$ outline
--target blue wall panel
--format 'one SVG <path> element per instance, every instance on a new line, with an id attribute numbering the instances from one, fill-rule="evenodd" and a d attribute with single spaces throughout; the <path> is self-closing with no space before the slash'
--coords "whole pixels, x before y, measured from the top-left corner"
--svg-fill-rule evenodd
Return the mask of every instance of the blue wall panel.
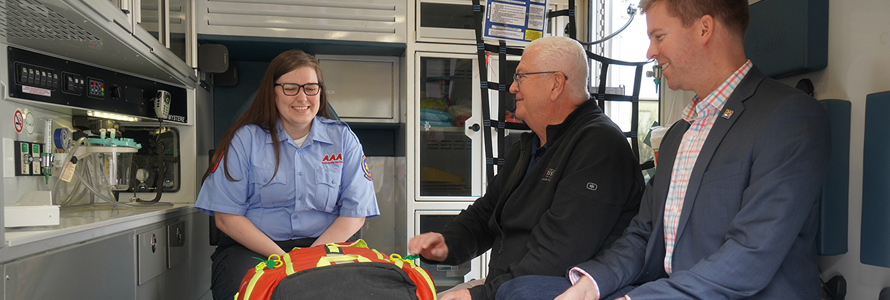
<path id="1" fill-rule="evenodd" d="M 822 191 L 820 204 L 819 229 L 817 236 L 817 254 L 825 256 L 838 255 L 847 253 L 848 227 L 849 162 L 851 105 L 849 101 L 829 99 L 820 101 L 828 113 L 831 129 L 831 155 L 829 163 L 828 172 Z"/>
<path id="2" fill-rule="evenodd" d="M 863 264 L 890 267 L 890 123 L 887 116 L 890 111 L 890 91 L 868 95 L 866 101 L 865 135 L 863 157 L 863 180 L 861 246 L 860 260 Z"/>
<path id="3" fill-rule="evenodd" d="M 827 65 L 828 49 L 828 0 L 762 0 L 750 6 L 751 20 L 746 36 L 745 45 L 745 53 L 766 75 L 775 78 L 785 77 L 824 69 Z"/>

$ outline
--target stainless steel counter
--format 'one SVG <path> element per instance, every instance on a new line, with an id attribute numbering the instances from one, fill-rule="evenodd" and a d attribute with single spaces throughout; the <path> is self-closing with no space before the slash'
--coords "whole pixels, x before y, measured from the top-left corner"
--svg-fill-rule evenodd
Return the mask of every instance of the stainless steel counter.
<path id="1" fill-rule="evenodd" d="M 5 235 L 5 245 L 0 250 L 0 263 L 12 260 L 33 254 L 88 241 L 94 239 L 136 229 L 140 227 L 161 222 L 173 218 L 197 212 L 191 204 L 176 204 L 172 206 L 134 208 L 117 208 L 113 209 L 109 206 L 83 207 L 65 207 L 60 210 L 60 225 L 52 226 L 17 228 L 6 228 Z"/>
<path id="2" fill-rule="evenodd" d="M 5 243 L 0 249 L 0 264 L 6 284 L 0 287 L 0 299 L 45 299 L 68 298 L 75 294 L 82 299 L 198 299 L 208 295 L 210 280 L 210 255 L 213 249 L 208 240 L 208 217 L 199 212 L 190 204 L 179 204 L 173 206 L 113 209 L 109 206 L 89 207 L 67 207 L 60 210 L 60 225 L 28 228 L 6 228 Z"/>

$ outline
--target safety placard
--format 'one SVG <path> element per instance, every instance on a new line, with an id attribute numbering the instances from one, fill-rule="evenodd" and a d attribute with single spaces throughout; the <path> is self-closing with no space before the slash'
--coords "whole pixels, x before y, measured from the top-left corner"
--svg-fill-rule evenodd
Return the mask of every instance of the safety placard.
<path id="1" fill-rule="evenodd" d="M 42 96 L 50 97 L 52 94 L 50 90 L 41 88 L 26 86 L 22 86 L 22 92 L 25 93 Z"/>
<path id="2" fill-rule="evenodd" d="M 23 129 L 24 125 L 24 118 L 22 113 L 19 109 L 14 112 L 14 118 L 13 118 L 15 126 L 15 129 L 17 133 L 21 133 Z"/>
<path id="3" fill-rule="evenodd" d="M 484 38 L 512 40 L 528 42 L 543 37 L 543 31 L 546 24 L 547 0 L 488 0 L 486 7 L 484 25 Z"/>

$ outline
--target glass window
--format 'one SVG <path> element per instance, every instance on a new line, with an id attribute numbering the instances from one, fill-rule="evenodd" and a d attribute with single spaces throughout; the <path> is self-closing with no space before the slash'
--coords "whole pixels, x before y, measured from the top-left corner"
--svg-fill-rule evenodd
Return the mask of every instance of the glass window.
<path id="1" fill-rule="evenodd" d="M 420 2 L 420 11 L 421 15 L 420 19 L 421 23 L 421 27 L 432 27 L 458 29 L 475 29 L 474 22 L 473 7 L 471 3 L 463 4 L 435 3 L 425 2 Z"/>
<path id="2" fill-rule="evenodd" d="M 617 60 L 632 62 L 648 61 L 646 54 L 649 44 L 645 16 L 637 12 L 626 29 L 612 38 L 599 45 L 591 47 L 592 52 Z M 643 76 L 640 83 L 640 100 L 638 113 L 638 140 L 640 148 L 640 163 L 653 159 L 653 153 L 648 140 L 648 134 L 652 126 L 659 125 L 659 104 L 658 87 L 653 78 L 646 76 L 647 71 L 651 71 L 655 63 L 648 63 L 643 70 Z M 611 34 L 625 25 L 630 19 L 628 12 L 628 6 L 636 7 L 638 1 L 618 0 L 609 0 L 601 3 L 597 2 L 592 2 L 590 16 L 594 21 L 589 22 L 591 35 L 591 40 L 598 40 Z M 634 86 L 635 68 L 623 66 L 610 65 L 607 73 L 606 82 L 610 93 L 617 93 L 627 95 L 632 95 Z M 633 113 L 631 103 L 611 101 L 605 103 L 604 112 L 624 131 L 630 131 Z M 592 84 L 595 88 L 599 83 L 601 65 L 595 61 L 591 61 L 591 69 Z M 597 9 L 604 5 L 602 13 Z"/>

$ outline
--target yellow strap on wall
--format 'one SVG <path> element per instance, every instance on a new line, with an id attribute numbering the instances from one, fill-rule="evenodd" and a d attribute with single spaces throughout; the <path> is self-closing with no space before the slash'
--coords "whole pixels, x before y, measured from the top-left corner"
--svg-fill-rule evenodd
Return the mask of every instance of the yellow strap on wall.
<path id="1" fill-rule="evenodd" d="M 316 267 L 330 266 L 334 262 L 341 262 L 357 260 L 360 262 L 371 262 L 371 260 L 363 256 L 357 255 L 341 255 L 343 256 L 325 257 L 320 257 Z"/>

